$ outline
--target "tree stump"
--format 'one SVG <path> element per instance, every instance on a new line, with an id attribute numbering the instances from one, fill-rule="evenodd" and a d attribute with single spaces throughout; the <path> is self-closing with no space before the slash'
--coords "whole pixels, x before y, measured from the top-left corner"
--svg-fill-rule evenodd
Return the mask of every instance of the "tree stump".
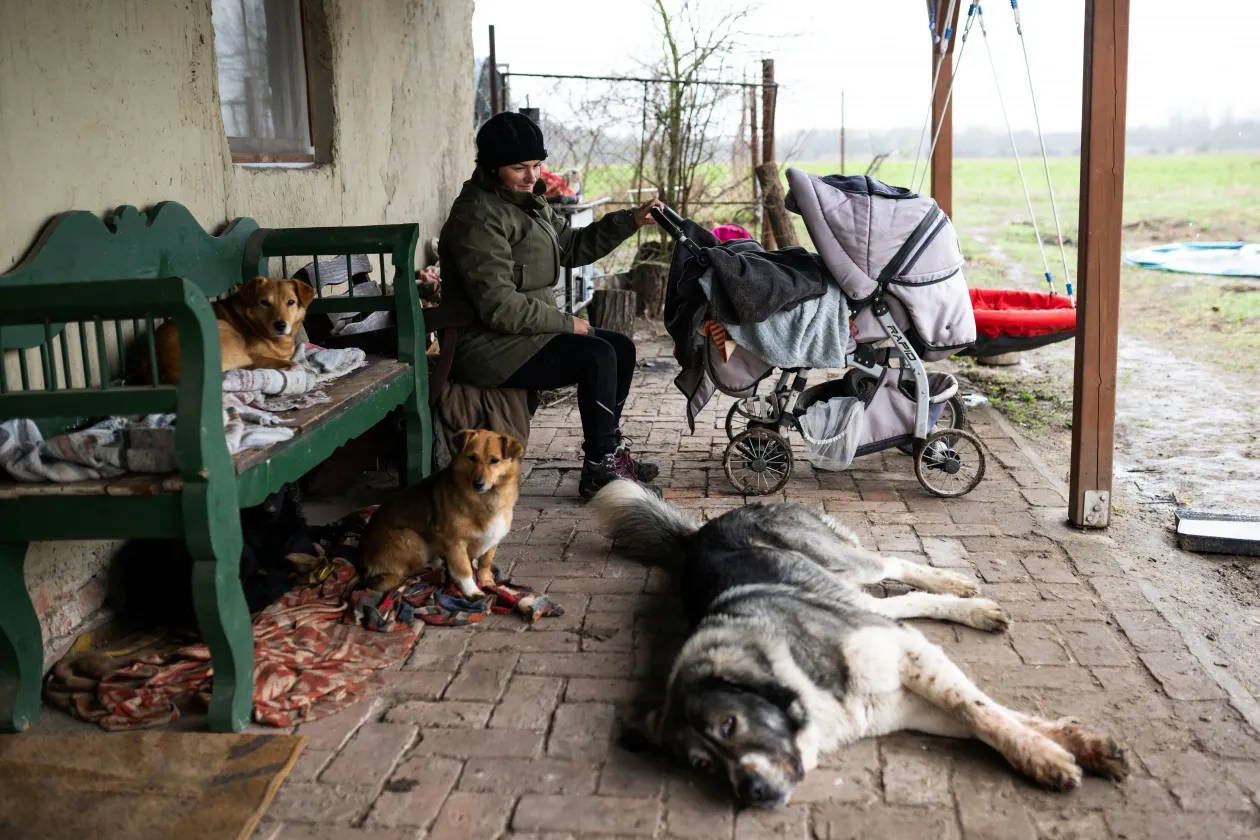
<path id="1" fill-rule="evenodd" d="M 670 258 L 670 251 L 664 243 L 656 240 L 643 241 L 637 251 L 631 271 L 631 288 L 637 296 L 638 314 L 653 320 L 662 319 Z"/>
<path id="2" fill-rule="evenodd" d="M 633 290 L 603 289 L 594 291 L 589 309 L 592 325 L 598 328 L 616 331 L 633 338 L 637 303 L 637 295 Z"/>
<path id="3" fill-rule="evenodd" d="M 757 166 L 755 172 L 763 191 L 765 213 L 774 237 L 775 247 L 781 248 L 799 245 L 792 219 L 784 204 L 784 195 L 779 178 L 777 163 L 767 162 Z"/>

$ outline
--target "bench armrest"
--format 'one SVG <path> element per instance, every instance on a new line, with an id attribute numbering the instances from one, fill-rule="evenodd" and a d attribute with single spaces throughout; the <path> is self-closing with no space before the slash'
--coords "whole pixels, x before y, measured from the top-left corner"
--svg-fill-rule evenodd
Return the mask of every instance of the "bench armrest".
<path id="1" fill-rule="evenodd" d="M 223 433 L 221 359 L 217 326 L 212 306 L 198 286 L 183 278 L 167 277 L 50 284 L 6 285 L 0 293 L 0 327 L 55 321 L 157 317 L 169 317 L 176 323 L 180 342 L 181 380 L 178 386 L 116 389 L 74 389 L 17 392 L 0 395 L 0 416 L 75 416 L 84 417 L 173 411 L 176 415 L 176 456 L 181 477 L 188 483 L 203 483 L 213 474 L 234 478 L 234 471 Z"/>
<path id="2" fill-rule="evenodd" d="M 414 224 L 265 229 L 254 232 L 246 243 L 242 279 L 268 273 L 268 260 L 273 257 L 300 256 L 315 259 L 321 255 L 356 254 L 389 254 L 394 268 L 393 296 L 360 300 L 338 296 L 335 311 L 370 311 L 392 308 L 396 314 L 398 333 L 398 359 L 419 369 L 424 358 L 424 328 L 415 281 L 415 251 L 419 236 L 419 226 Z"/>

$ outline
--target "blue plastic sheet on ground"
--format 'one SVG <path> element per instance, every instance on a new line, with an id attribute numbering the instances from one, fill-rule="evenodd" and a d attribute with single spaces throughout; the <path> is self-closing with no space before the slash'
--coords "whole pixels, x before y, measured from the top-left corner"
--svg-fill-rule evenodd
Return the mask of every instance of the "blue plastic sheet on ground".
<path id="1" fill-rule="evenodd" d="M 1260 277 L 1260 243 L 1230 242 L 1193 242 L 1159 245 L 1124 253 L 1123 259 L 1126 264 L 1146 268 L 1174 272 L 1204 275 Z"/>

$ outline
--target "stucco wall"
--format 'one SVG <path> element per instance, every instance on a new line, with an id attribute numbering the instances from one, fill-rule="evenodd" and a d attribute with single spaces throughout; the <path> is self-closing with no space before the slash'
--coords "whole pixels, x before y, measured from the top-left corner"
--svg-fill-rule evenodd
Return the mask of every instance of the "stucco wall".
<path id="1" fill-rule="evenodd" d="M 15 265 L 49 217 L 72 208 L 102 213 L 122 203 L 143 207 L 164 200 L 178 200 L 212 231 L 235 216 L 251 216 L 267 227 L 419 222 L 422 238 L 435 235 L 459 186 L 473 166 L 471 0 L 323 0 L 333 81 L 333 162 L 311 170 L 242 168 L 231 163 L 221 117 L 209 0 L 45 0 L 39 3 L 0 2 L 0 271 Z M 101 613 L 110 545 L 101 543 L 32 544 L 27 556 L 26 577 L 44 625 L 48 652 Z"/>

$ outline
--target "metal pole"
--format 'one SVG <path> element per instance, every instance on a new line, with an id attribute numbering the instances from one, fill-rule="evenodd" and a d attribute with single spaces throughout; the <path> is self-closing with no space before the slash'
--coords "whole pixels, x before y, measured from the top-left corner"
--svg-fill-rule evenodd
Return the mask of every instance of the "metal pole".
<path id="1" fill-rule="evenodd" d="M 756 92 L 756 87 L 748 89 L 748 107 L 750 115 L 751 142 L 750 147 L 750 173 L 754 221 L 761 219 L 759 185 L 756 175 L 756 168 L 759 162 L 760 150 L 760 140 L 758 130 L 758 114 Z"/>
<path id="2" fill-rule="evenodd" d="M 763 126 L 762 163 L 775 162 L 775 108 L 776 88 L 774 78 L 774 59 L 762 59 Z"/>
<path id="3" fill-rule="evenodd" d="M 773 164 L 775 160 L 774 114 L 775 108 L 774 59 L 762 59 L 762 160 L 763 164 Z M 770 210 L 767 205 L 769 190 L 764 190 L 762 196 L 762 243 L 768 250 L 773 250 L 777 247 L 770 219 Z"/>
<path id="4" fill-rule="evenodd" d="M 643 82 L 643 89 L 641 119 L 641 133 L 640 146 L 636 169 L 636 196 L 642 200 L 643 188 L 643 171 L 647 150 L 647 114 L 649 94 L 649 83 Z M 636 231 L 636 247 L 642 243 L 642 227 Z"/>
<path id="5" fill-rule="evenodd" d="M 840 101 L 840 174 L 843 174 L 845 169 L 845 94 L 841 90 Z"/>
<path id="6" fill-rule="evenodd" d="M 490 107 L 492 116 L 496 115 L 499 111 L 498 78 L 495 37 L 495 25 L 489 25 L 489 71 L 490 93 Z"/>

